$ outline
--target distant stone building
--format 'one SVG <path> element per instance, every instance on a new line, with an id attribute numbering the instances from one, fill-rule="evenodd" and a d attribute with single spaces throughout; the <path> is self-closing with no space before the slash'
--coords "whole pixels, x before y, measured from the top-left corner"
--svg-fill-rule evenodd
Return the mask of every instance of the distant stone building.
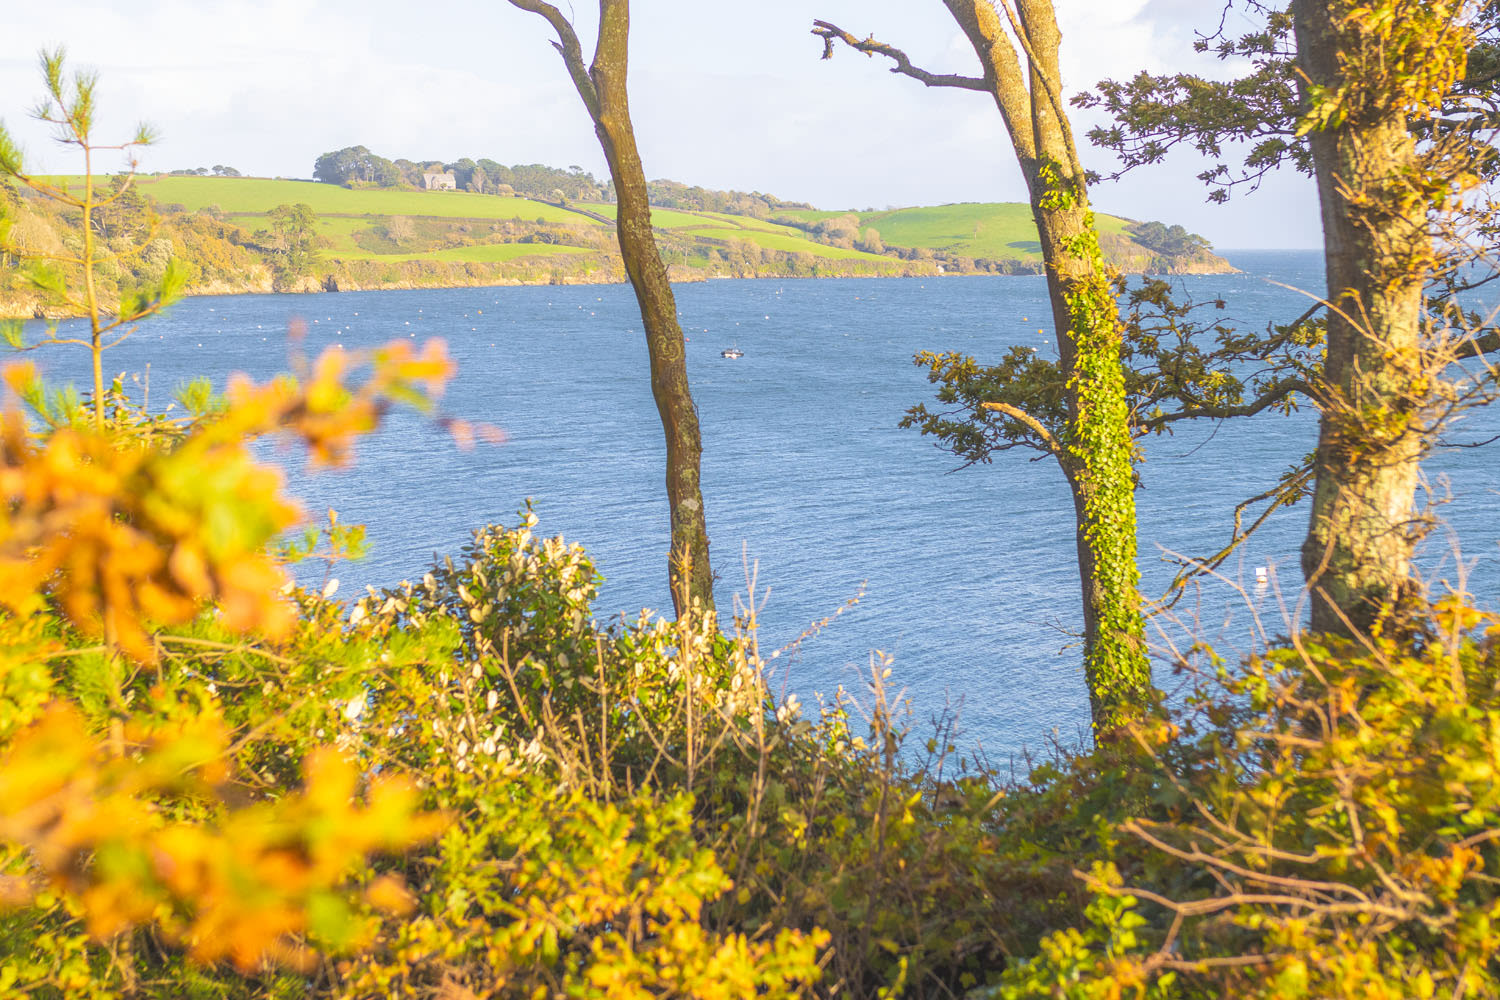
<path id="1" fill-rule="evenodd" d="M 425 189 L 430 190 L 457 190 L 456 178 L 454 174 L 450 172 L 443 173 L 424 173 L 423 177 Z"/>

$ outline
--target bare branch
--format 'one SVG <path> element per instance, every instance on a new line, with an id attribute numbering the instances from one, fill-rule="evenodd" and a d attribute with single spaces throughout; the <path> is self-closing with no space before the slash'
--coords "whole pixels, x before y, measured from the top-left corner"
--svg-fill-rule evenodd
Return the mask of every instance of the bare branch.
<path id="1" fill-rule="evenodd" d="M 890 45 L 875 40 L 873 36 L 862 40 L 827 21 L 815 20 L 812 32 L 824 40 L 824 59 L 832 58 L 835 41 L 841 41 L 851 48 L 869 56 L 882 55 L 896 62 L 891 72 L 918 80 L 928 87 L 945 87 L 988 92 L 992 89 L 985 79 L 951 74 L 935 74 L 914 65 L 905 52 Z"/>
<path id="2" fill-rule="evenodd" d="M 556 6 L 543 0 L 509 0 L 513 7 L 540 15 L 551 25 L 559 40 L 553 43 L 561 55 L 580 95 L 594 119 L 600 114 L 598 94 L 584 59 L 582 47 L 571 22 Z"/>
<path id="3" fill-rule="evenodd" d="M 1265 410 L 1295 393 L 1300 393 L 1314 399 L 1313 387 L 1301 379 L 1288 379 L 1280 383 L 1250 403 L 1231 406 L 1209 406 L 1185 409 L 1162 414 L 1142 421 L 1137 425 L 1140 432 L 1148 432 L 1179 420 L 1204 418 L 1209 419 L 1224 419 L 1253 416 Z"/>
<path id="4" fill-rule="evenodd" d="M 1061 457 L 1064 452 L 1059 442 L 1046 426 L 1030 414 L 1013 405 L 1001 402 L 986 402 L 981 404 L 982 408 L 1000 413 L 1023 424 L 1041 439 L 1047 450 L 1055 456 Z"/>
<path id="5" fill-rule="evenodd" d="M 1308 894 L 1296 901 L 1306 904 L 1318 897 L 1333 899 L 1349 897 L 1371 907 L 1378 906 L 1377 901 L 1353 884 L 1301 877 L 1280 876 L 1265 870 L 1255 870 L 1233 862 L 1226 858 L 1206 853 L 1195 846 L 1185 849 L 1168 842 L 1155 835 L 1148 827 L 1164 825 L 1137 820 L 1130 820 L 1120 826 L 1122 830 L 1136 836 L 1158 850 L 1189 863 L 1209 866 L 1233 875 L 1251 885 L 1264 886 L 1297 891 Z M 1177 905 L 1205 907 L 1210 903 L 1205 900 L 1197 900 L 1190 903 Z"/>
<path id="6" fill-rule="evenodd" d="M 67 186 L 65 182 L 61 188 L 47 182 L 25 174 L 16 173 L 11 175 L 20 183 L 43 196 L 74 208 L 81 208 L 83 204 L 81 200 L 67 193 Z"/>
<path id="7" fill-rule="evenodd" d="M 1263 526 L 1278 509 L 1290 506 L 1299 499 L 1314 473 L 1309 463 L 1271 489 L 1241 502 L 1235 506 L 1233 528 L 1229 544 L 1217 553 L 1205 559 L 1196 559 L 1184 565 L 1161 598 L 1154 602 L 1159 612 L 1170 610 L 1185 595 L 1187 584 L 1194 578 L 1214 573 L 1222 563 Z M 1248 528 L 1242 528 L 1244 513 L 1250 506 L 1265 500 L 1273 500 Z M 1296 858 L 1283 854 L 1281 859 L 1305 862 L 1311 859 Z M 1206 813 L 1206 818 L 1217 821 Z"/>

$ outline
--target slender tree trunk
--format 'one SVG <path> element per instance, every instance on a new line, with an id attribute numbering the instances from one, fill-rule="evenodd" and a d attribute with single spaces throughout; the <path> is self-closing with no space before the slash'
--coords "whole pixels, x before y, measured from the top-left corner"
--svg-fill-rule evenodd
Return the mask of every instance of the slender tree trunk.
<path id="1" fill-rule="evenodd" d="M 678 320 L 674 295 L 652 231 L 647 185 L 630 118 L 626 87 L 629 13 L 628 0 L 606 0 L 601 6 L 600 38 L 592 73 L 601 103 L 595 127 L 609 165 L 617 196 L 617 231 L 624 264 L 638 301 L 647 337 L 652 389 L 664 431 L 667 453 L 666 481 L 671 517 L 669 576 L 676 611 L 681 614 L 689 601 L 700 601 L 705 608 L 713 608 L 713 578 L 700 480 L 702 442 L 698 416 L 690 391 L 685 356 L 685 339 Z"/>
<path id="2" fill-rule="evenodd" d="M 1343 116 L 1339 123 L 1309 133 L 1321 206 L 1330 310 L 1319 435 L 1314 464 L 1316 479 L 1309 530 L 1302 549 L 1302 568 L 1312 594 L 1312 628 L 1326 632 L 1369 631 L 1398 610 L 1413 590 L 1411 565 L 1414 547 L 1425 528 L 1413 502 L 1426 440 L 1425 404 L 1430 395 L 1423 364 L 1422 291 L 1432 260 L 1425 201 L 1410 186 L 1419 171 L 1406 108 L 1399 100 L 1373 107 L 1368 103 Z M 1348 70 L 1339 57 L 1352 43 L 1340 21 L 1346 4 L 1299 0 L 1292 4 L 1304 98 L 1310 104 L 1309 85 L 1337 89 Z"/>
<path id="3" fill-rule="evenodd" d="M 1121 358 L 1122 326 L 1103 265 L 1080 177 L 1064 179 L 1065 185 L 1077 182 L 1078 206 L 1033 209 L 1042 242 L 1055 328 L 1067 334 L 1058 338 L 1062 367 L 1067 379 L 1068 428 L 1058 458 L 1068 482 L 1075 507 L 1075 538 L 1085 630 L 1084 661 L 1095 727 L 1110 725 L 1141 710 L 1150 700 L 1151 678 L 1139 601 L 1133 454 Z M 1080 256 L 1080 244 L 1090 249 Z"/>
<path id="4" fill-rule="evenodd" d="M 1061 38 L 1051 0 L 1018 0 L 1014 8 L 1020 30 L 1010 34 L 991 0 L 944 0 L 947 7 L 968 38 L 985 70 L 984 87 L 992 94 L 1009 133 L 1026 183 L 1044 258 L 1051 307 L 1066 387 L 1068 422 L 1056 456 L 1069 483 L 1076 514 L 1076 545 L 1082 592 L 1085 668 L 1095 728 L 1107 728 L 1140 711 L 1150 701 L 1151 679 L 1139 602 L 1133 455 L 1121 353 L 1123 326 L 1100 250 L 1087 195 L 1085 174 L 1077 155 L 1062 96 L 1058 54 Z M 1022 43 L 1019 55 L 1012 34 Z"/>
<path id="5" fill-rule="evenodd" d="M 1066 115 L 1057 55 L 1061 40 L 1052 0 L 944 0 L 945 6 L 969 40 L 983 68 L 983 77 L 934 73 L 913 65 L 906 53 L 871 37 L 859 38 L 826 21 L 814 21 L 814 32 L 825 40 L 825 59 L 839 40 L 857 51 L 885 56 L 895 63 L 893 70 L 929 85 L 988 93 L 997 105 L 1027 184 L 1046 269 L 1051 307 L 1060 347 L 1061 392 L 1068 412 L 1062 427 L 1052 427 L 1003 400 L 980 400 L 978 410 L 997 409 L 1036 432 L 1058 461 L 1069 484 L 1075 507 L 1077 548 L 1085 626 L 1084 659 L 1095 730 L 1107 730 L 1145 710 L 1153 696 L 1137 583 L 1133 447 L 1121 356 L 1124 330 L 1087 199 L 1086 180 Z"/>
<path id="6" fill-rule="evenodd" d="M 599 36 L 592 65 L 585 68 L 575 31 L 555 6 L 536 0 L 511 0 L 513 5 L 543 15 L 559 34 L 559 49 L 593 122 L 611 173 L 617 199 L 617 234 L 626 271 L 636 295 L 646 333 L 652 388 L 667 445 L 666 482 L 671 522 L 669 580 L 674 606 L 679 616 L 695 602 L 704 610 L 713 609 L 713 578 L 700 481 L 701 433 L 696 409 L 690 393 L 685 357 L 685 340 L 678 320 L 674 295 L 652 231 L 646 180 L 629 113 L 627 89 L 629 0 L 600 0 Z"/>

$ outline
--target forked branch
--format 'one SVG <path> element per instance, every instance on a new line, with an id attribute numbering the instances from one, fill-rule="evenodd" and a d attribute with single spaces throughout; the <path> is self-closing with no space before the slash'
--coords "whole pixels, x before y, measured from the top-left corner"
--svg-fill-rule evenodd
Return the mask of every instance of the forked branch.
<path id="1" fill-rule="evenodd" d="M 865 39 L 858 39 L 850 33 L 827 21 L 815 20 L 812 33 L 822 38 L 824 43 L 824 59 L 832 58 L 836 42 L 841 41 L 847 46 L 868 56 L 881 55 L 891 59 L 895 64 L 890 72 L 914 78 L 929 87 L 945 87 L 987 92 L 991 89 L 985 79 L 952 74 L 936 74 L 914 65 L 905 52 L 888 44 L 878 41 L 872 36 Z"/>

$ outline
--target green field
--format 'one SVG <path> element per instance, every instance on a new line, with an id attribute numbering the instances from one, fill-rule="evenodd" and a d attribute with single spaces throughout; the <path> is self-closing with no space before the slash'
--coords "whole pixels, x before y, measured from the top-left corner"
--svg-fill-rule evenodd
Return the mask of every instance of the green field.
<path id="1" fill-rule="evenodd" d="M 749 242 L 763 248 L 782 251 L 812 253 L 826 258 L 844 260 L 856 259 L 890 263 L 890 258 L 851 249 L 846 249 L 813 243 L 805 238 L 752 229 L 693 229 L 690 235 L 718 240 Z"/>
<path id="2" fill-rule="evenodd" d="M 945 206 L 917 208 L 861 216 L 861 227 L 876 227 L 884 241 L 893 245 L 925 247 L 975 257 L 1006 259 L 1034 257 L 1040 255 L 1040 246 L 1030 207 L 1022 204 L 961 204 Z"/>
<path id="3" fill-rule="evenodd" d="M 366 216 L 320 216 L 317 221 L 318 233 L 329 241 L 329 252 L 354 251 L 359 249 L 353 241 L 353 234 L 367 228 L 380 219 Z M 236 213 L 226 216 L 229 221 L 251 233 L 266 228 L 268 222 L 266 214 L 262 213 Z"/>
<path id="4" fill-rule="evenodd" d="M 705 214 L 689 213 L 668 209 L 652 207 L 652 225 L 657 228 L 668 229 L 694 228 L 718 223 Z M 612 204 L 595 203 L 585 204 L 580 203 L 580 207 L 612 219 L 616 216 L 616 206 Z"/>
<path id="5" fill-rule="evenodd" d="M 923 247 L 974 258 L 1039 260 L 1040 246 L 1030 207 L 1021 203 L 964 203 L 941 206 L 911 208 L 869 213 L 851 213 L 858 216 L 860 229 L 875 227 L 886 246 Z M 1101 232 L 1125 235 L 1129 220 L 1099 213 L 1095 219 Z M 798 210 L 775 213 L 807 222 L 816 222 L 850 213 Z"/>
<path id="6" fill-rule="evenodd" d="M 531 200 L 464 193 L 345 188 L 308 181 L 231 178 L 166 176 L 139 178 L 140 189 L 162 205 L 180 205 L 191 212 L 214 205 L 234 223 L 251 232 L 266 228 L 266 213 L 280 204 L 306 203 L 318 215 L 318 232 L 326 241 L 321 254 L 331 260 L 502 262 L 528 256 L 589 254 L 597 251 L 565 246 L 513 243 L 424 250 L 409 248 L 379 252 L 370 248 L 368 236 L 355 238 L 399 215 L 416 225 L 453 226 L 473 224 L 476 228 L 512 220 L 597 227 L 603 224 L 577 211 Z M 719 240 L 744 240 L 768 249 L 807 254 L 831 260 L 862 260 L 891 262 L 889 258 L 818 244 L 797 229 L 765 221 L 715 213 L 697 213 L 655 208 L 652 215 L 653 226 L 690 240 L 702 237 L 705 252 Z M 582 204 L 577 207 L 613 219 L 614 204 Z"/>
<path id="7" fill-rule="evenodd" d="M 536 243 L 509 243 L 445 248 L 433 250 L 416 250 L 377 252 L 359 246 L 353 238 L 356 234 L 383 223 L 387 217 L 377 216 L 322 216 L 317 219 L 318 232 L 327 242 L 321 251 L 327 258 L 337 260 L 385 260 L 393 262 L 413 260 L 427 260 L 467 262 L 502 262 L 529 256 L 574 255 L 596 252 L 586 248 Z M 252 233 L 265 227 L 268 221 L 264 214 L 233 214 L 227 219 Z M 483 224 L 489 220 L 474 220 Z"/>
<path id="8" fill-rule="evenodd" d="M 466 263 L 487 263 L 504 262 L 527 257 L 558 256 L 572 256 L 597 253 L 586 248 L 540 244 L 517 244 L 511 243 L 451 248 L 423 253 L 405 253 L 379 254 L 358 249 L 347 251 L 328 251 L 329 256 L 341 260 L 376 260 L 392 262 L 417 261 L 440 261 Z"/>
<path id="9" fill-rule="evenodd" d="M 351 189 L 310 181 L 171 176 L 138 178 L 142 192 L 164 205 L 179 204 L 191 211 L 215 205 L 228 214 L 262 214 L 281 204 L 307 203 L 318 215 L 416 216 L 423 217 L 537 221 L 595 226 L 601 224 L 575 212 L 528 199 L 458 192 L 370 189 Z"/>
<path id="10" fill-rule="evenodd" d="M 354 235 L 393 216 L 482 224 L 513 220 L 589 226 L 603 225 L 579 212 L 529 199 L 451 192 L 343 188 L 309 181 L 200 177 L 141 177 L 141 190 L 163 204 L 180 204 L 191 211 L 215 205 L 248 230 L 264 227 L 263 215 L 278 204 L 307 203 L 319 217 L 319 231 L 329 242 L 323 253 L 334 259 L 355 259 L 495 261 L 558 251 L 557 247 L 512 244 L 420 252 L 374 253 L 355 244 Z M 786 209 L 775 215 L 808 223 L 846 214 L 856 214 L 861 229 L 876 228 L 886 246 L 924 248 L 980 259 L 1036 261 L 1040 250 L 1030 208 L 1020 203 L 970 203 L 863 213 Z M 823 245 L 793 226 L 729 214 L 653 208 L 653 224 L 680 237 L 748 241 L 764 248 L 840 260 L 891 260 L 877 255 Z M 1097 217 L 1101 232 L 1124 234 L 1127 220 L 1102 214 Z M 576 207 L 613 219 L 615 205 L 588 203 Z M 588 252 L 566 247 L 562 252 Z"/>

